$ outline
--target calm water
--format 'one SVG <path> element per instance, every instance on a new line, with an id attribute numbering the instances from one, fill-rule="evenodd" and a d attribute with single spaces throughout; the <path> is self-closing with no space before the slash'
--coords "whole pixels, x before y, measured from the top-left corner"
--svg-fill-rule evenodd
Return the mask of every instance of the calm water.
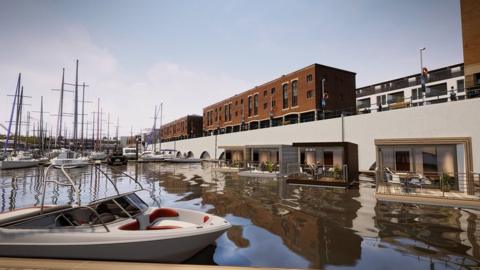
<path id="1" fill-rule="evenodd" d="M 288 185 L 280 180 L 239 178 L 235 173 L 212 172 L 210 164 L 196 165 L 130 164 L 123 167 L 115 167 L 136 178 L 143 187 L 149 191 L 141 195 L 148 204 L 186 208 L 208 212 L 224 217 L 232 223 L 233 227 L 217 241 L 215 246 L 210 246 L 187 262 L 226 265 L 338 269 L 354 268 L 359 269 L 480 269 L 480 212 L 448 208 L 377 202 L 374 197 L 374 185 L 368 181 L 362 182 L 357 190 L 342 190 Z M 0 212 L 39 203 L 41 199 L 41 168 L 0 172 Z M 83 203 L 115 193 L 110 183 L 98 172 L 91 168 L 69 170 L 81 189 L 81 199 Z M 68 188 L 48 186 L 46 200 L 47 204 L 59 204 L 74 201 L 75 197 Z M 134 181 L 116 172 L 110 172 L 120 191 L 129 191 L 138 186 Z M 57 175 L 61 179 L 59 170 L 54 170 L 51 175 Z"/>

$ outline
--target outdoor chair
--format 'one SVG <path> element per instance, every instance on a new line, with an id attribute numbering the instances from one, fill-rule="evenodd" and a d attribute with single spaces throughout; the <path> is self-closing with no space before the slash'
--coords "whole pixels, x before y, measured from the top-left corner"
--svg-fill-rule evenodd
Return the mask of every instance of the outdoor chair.
<path id="1" fill-rule="evenodd" d="M 419 173 L 415 175 L 409 180 L 409 184 L 418 187 L 420 187 L 421 191 L 423 188 L 423 186 L 432 184 L 432 181 L 422 174 L 420 173 Z"/>
<path id="2" fill-rule="evenodd" d="M 394 190 L 398 190 L 399 186 L 401 189 L 404 185 L 404 184 L 401 180 L 400 176 L 390 169 L 391 168 L 385 167 L 385 170 L 387 182 L 389 184 L 393 184 L 393 186 Z"/>

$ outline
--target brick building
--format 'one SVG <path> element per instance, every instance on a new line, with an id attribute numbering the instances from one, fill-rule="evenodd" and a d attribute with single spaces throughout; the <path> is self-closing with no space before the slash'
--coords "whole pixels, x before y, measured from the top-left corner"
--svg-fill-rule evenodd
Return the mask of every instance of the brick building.
<path id="1" fill-rule="evenodd" d="M 189 138 L 202 137 L 202 125 L 203 117 L 198 115 L 188 115 L 168 123 L 162 126 L 160 130 L 160 136 L 162 141 L 169 141 L 185 139 Z"/>
<path id="2" fill-rule="evenodd" d="M 269 82 L 204 108 L 203 113 L 203 129 L 204 135 L 219 134 L 235 132 L 310 121 L 338 116 L 342 113 L 353 113 L 355 109 L 355 73 L 318 64 L 314 64 L 275 79 Z M 323 107 L 322 100 L 326 100 Z"/>
<path id="3" fill-rule="evenodd" d="M 472 90 L 472 94 L 479 95 L 480 85 L 480 4 L 478 0 L 461 0 L 461 17 L 462 27 L 463 47 L 465 78 L 465 86 L 468 91 Z"/>

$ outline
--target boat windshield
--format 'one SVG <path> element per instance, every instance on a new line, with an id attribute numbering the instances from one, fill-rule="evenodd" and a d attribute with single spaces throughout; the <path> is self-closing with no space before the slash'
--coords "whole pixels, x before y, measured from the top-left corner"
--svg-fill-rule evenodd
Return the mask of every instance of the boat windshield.
<path id="1" fill-rule="evenodd" d="M 103 214 L 108 213 L 120 217 L 127 217 L 131 216 L 133 217 L 144 212 L 144 211 L 148 209 L 148 205 L 139 197 L 134 193 L 128 194 L 94 203 L 91 207 L 95 209 L 99 214 Z"/>

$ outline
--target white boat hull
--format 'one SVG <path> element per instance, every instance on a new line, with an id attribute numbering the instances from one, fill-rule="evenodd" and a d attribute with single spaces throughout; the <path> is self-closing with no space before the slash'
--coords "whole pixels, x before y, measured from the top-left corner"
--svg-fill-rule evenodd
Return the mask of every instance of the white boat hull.
<path id="1" fill-rule="evenodd" d="M 0 168 L 3 169 L 16 169 L 23 168 L 34 167 L 39 165 L 39 162 L 36 160 L 3 160 L 5 161 L 0 161 Z"/>
<path id="2" fill-rule="evenodd" d="M 160 262 L 179 263 L 188 259 L 216 240 L 225 230 L 204 234 L 178 238 L 166 239 L 159 239 L 147 241 L 139 241 L 135 242 L 133 238 L 129 241 L 122 242 L 106 241 L 103 243 L 74 243 L 80 240 L 71 234 L 71 242 L 62 244 L 49 243 L 48 245 L 43 244 L 33 245 L 4 245 L 0 244 L 1 256 L 12 257 L 26 257 L 45 258 L 68 259 L 103 260 L 128 261 L 155 262 Z M 109 234 L 97 232 L 96 235 L 105 234 Z M 103 237 L 99 236 L 96 242 Z"/>
<path id="3" fill-rule="evenodd" d="M 89 161 L 86 159 L 53 159 L 52 158 L 51 163 L 55 168 L 59 168 L 63 165 L 65 169 L 76 168 L 84 167 L 89 165 Z"/>
<path id="4" fill-rule="evenodd" d="M 0 227 L 0 257 L 22 257 L 68 259 L 103 260 L 154 262 L 165 262 L 178 263 L 188 259 L 212 243 L 223 233 L 231 227 L 230 223 L 222 218 L 193 210 L 169 208 L 179 213 L 179 217 L 167 218 L 162 218 L 152 226 L 168 227 L 172 225 L 183 226 L 183 227 L 156 230 L 132 228 L 126 229 L 136 219 L 128 219 L 123 221 L 107 224 L 110 233 L 101 225 L 62 228 L 36 229 Z M 20 216 L 38 211 L 38 207 L 31 207 L 0 214 L 0 222 L 8 223 L 16 216 Z M 151 212 L 158 208 L 151 208 Z M 58 211 L 56 208 L 50 211 Z"/>

